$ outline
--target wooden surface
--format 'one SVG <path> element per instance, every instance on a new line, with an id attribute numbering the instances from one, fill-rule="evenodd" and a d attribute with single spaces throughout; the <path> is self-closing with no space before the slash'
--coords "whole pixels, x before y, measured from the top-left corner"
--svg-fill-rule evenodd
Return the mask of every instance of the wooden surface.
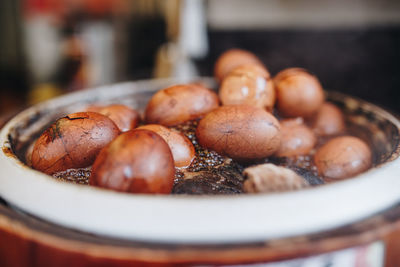
<path id="1" fill-rule="evenodd" d="M 390 233 L 394 230 L 400 229 L 400 223 L 396 221 L 400 215 L 400 205 L 358 223 L 322 233 L 257 243 L 228 245 L 184 245 L 162 244 L 114 239 L 92 235 L 57 226 L 11 208 L 4 203 L 0 207 L 0 266 L 18 267 L 27 266 L 156 266 L 169 266 L 199 264 L 230 264 L 274 261 L 322 253 L 364 244 L 384 238 L 393 245 L 394 250 L 389 250 L 388 256 L 392 262 L 399 262 L 395 251 L 400 247 L 399 243 L 393 242 L 397 237 Z M 386 266 L 400 266 L 391 264 Z"/>
<path id="2" fill-rule="evenodd" d="M 396 228 L 398 229 L 395 229 L 385 236 L 384 241 L 386 246 L 385 257 L 385 266 L 388 267 L 399 267 L 400 265 L 400 229 Z"/>

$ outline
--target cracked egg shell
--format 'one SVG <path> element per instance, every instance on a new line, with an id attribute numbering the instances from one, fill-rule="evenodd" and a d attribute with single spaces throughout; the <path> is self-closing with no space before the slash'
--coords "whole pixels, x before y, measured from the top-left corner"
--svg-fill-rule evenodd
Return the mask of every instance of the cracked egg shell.
<path id="1" fill-rule="evenodd" d="M 175 175 L 175 170 L 173 158 L 171 151 L 168 145 L 161 136 L 152 131 L 143 129 L 137 129 L 123 133 L 102 150 L 94 163 L 92 167 L 92 172 L 88 182 L 92 185 L 123 192 L 135 193 L 160 194 L 168 194 L 171 192 Z"/>
<path id="2" fill-rule="evenodd" d="M 32 167 L 37 170 L 50 174 L 72 168 L 76 168 L 87 167 L 93 163 L 100 150 L 118 136 L 120 132 L 115 123 L 110 119 L 102 114 L 91 112 L 79 112 L 71 114 L 59 119 L 46 130 L 42 134 L 35 143 L 32 153 L 31 159 Z"/>
<path id="3" fill-rule="evenodd" d="M 245 105 L 234 105 L 230 106 L 223 106 L 209 113 L 200 121 L 196 131 L 196 135 L 200 145 L 207 148 L 215 151 L 220 154 L 230 157 L 239 161 L 247 161 L 264 158 L 269 156 L 276 152 L 280 145 L 281 138 L 280 133 L 280 125 L 276 118 L 271 114 L 263 109 Z"/>
<path id="4" fill-rule="evenodd" d="M 271 112 L 275 102 L 275 92 L 273 83 L 269 73 L 264 67 L 256 64 L 245 64 L 247 65 L 242 65 L 236 68 L 227 75 L 222 82 L 219 91 L 219 96 L 223 105 L 232 105 L 243 104 L 265 108 Z"/>
<path id="5" fill-rule="evenodd" d="M 193 145 L 191 141 L 187 137 L 180 133 L 176 132 L 161 125 L 155 124 L 150 124 L 148 125 L 141 126 L 136 129 L 144 129 L 152 131 L 158 134 L 166 141 L 170 148 L 173 155 L 175 166 L 179 168 L 185 168 L 189 166 L 193 160 L 195 156 L 195 150 Z"/>
<path id="6" fill-rule="evenodd" d="M 254 54 L 248 51 L 240 49 L 230 49 L 221 54 L 218 58 L 215 64 L 214 69 L 214 75 L 216 79 L 220 82 L 234 69 L 242 65 L 249 64 L 256 64 L 262 66 L 263 65 L 259 58 Z"/>
<path id="7" fill-rule="evenodd" d="M 321 175 L 327 178 L 337 179 L 348 178 L 363 172 L 372 166 L 372 154 L 371 150 L 367 144 L 359 138 L 351 136 L 340 136 L 332 139 L 318 149 L 314 157 L 314 161 L 320 175 Z"/>
<path id="8" fill-rule="evenodd" d="M 139 122 L 140 118 L 139 112 L 125 105 L 117 104 L 111 104 L 113 105 L 101 106 L 92 106 L 88 107 L 87 111 L 97 112 L 106 116 L 113 120 L 120 130 L 120 131 L 125 132 L 132 129 L 136 128 Z"/>
<path id="9" fill-rule="evenodd" d="M 148 103 L 145 112 L 145 119 L 147 124 L 160 124 L 164 126 L 171 126 L 175 125 L 204 116 L 206 114 L 219 106 L 219 100 L 217 94 L 210 90 L 202 86 L 194 84 L 183 84 L 169 87 L 159 91 L 155 94 L 153 96 Z"/>

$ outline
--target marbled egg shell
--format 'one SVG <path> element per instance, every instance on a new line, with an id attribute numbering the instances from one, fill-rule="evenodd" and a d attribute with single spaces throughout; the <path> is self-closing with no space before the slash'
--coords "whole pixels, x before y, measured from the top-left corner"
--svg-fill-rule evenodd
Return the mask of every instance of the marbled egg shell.
<path id="1" fill-rule="evenodd" d="M 205 147 L 213 150 L 219 153 L 240 161 L 247 161 L 267 157 L 273 154 L 279 148 L 281 139 L 280 132 L 280 127 L 279 123 L 273 115 L 263 109 L 255 107 L 243 105 L 234 105 L 232 106 L 223 106 L 207 114 L 200 122 L 196 131 L 196 135 L 200 144 Z"/>

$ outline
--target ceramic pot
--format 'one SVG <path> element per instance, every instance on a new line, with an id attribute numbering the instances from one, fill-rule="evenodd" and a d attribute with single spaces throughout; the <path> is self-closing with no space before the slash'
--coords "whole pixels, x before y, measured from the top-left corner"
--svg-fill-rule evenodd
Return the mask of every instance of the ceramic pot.
<path id="1" fill-rule="evenodd" d="M 338 182 L 295 192 L 269 194 L 228 196 L 157 196 L 125 194 L 81 185 L 63 183 L 32 169 L 25 164 L 28 149 L 33 140 L 52 122 L 63 115 L 81 110 L 91 103 L 121 103 L 142 110 L 153 93 L 177 82 L 170 80 L 148 80 L 101 87 L 63 96 L 30 108 L 19 114 L 6 124 L 0 134 L 2 149 L 0 153 L 0 196 L 14 207 L 53 224 L 94 235 L 112 239 L 180 246 L 189 244 L 195 246 L 218 246 L 230 244 L 253 244 L 270 240 L 281 240 L 298 236 L 313 235 L 355 223 L 393 207 L 400 202 L 400 162 L 398 158 L 400 149 L 400 122 L 393 116 L 377 106 L 355 98 L 334 92 L 327 92 L 328 99 L 342 108 L 352 131 L 368 142 L 373 150 L 374 167 L 356 177 Z M 214 88 L 213 79 L 204 78 L 199 81 Z"/>

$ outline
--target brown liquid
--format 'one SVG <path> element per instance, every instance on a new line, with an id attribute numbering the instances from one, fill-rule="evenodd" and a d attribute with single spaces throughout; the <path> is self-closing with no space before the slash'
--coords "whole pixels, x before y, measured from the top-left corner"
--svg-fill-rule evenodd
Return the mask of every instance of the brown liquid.
<path id="1" fill-rule="evenodd" d="M 318 174 L 315 166 L 313 162 L 313 157 L 314 149 L 310 154 L 302 156 L 276 158 L 270 157 L 260 161 L 244 165 L 238 163 L 213 151 L 203 148 L 198 144 L 195 133 L 198 121 L 190 121 L 170 128 L 174 130 L 182 133 L 189 138 L 195 148 L 196 154 L 195 158 L 189 167 L 185 169 L 177 169 L 176 171 L 174 187 L 171 193 L 178 194 L 237 194 L 243 192 L 242 187 L 245 178 L 242 174 L 243 168 L 253 165 L 267 162 L 290 168 L 299 174 L 311 185 L 318 185 L 326 182 Z M 61 181 L 79 184 L 88 185 L 91 169 L 87 168 L 72 169 L 54 174 L 53 177 Z M 318 146 L 326 142 L 326 138 L 319 138 Z"/>

